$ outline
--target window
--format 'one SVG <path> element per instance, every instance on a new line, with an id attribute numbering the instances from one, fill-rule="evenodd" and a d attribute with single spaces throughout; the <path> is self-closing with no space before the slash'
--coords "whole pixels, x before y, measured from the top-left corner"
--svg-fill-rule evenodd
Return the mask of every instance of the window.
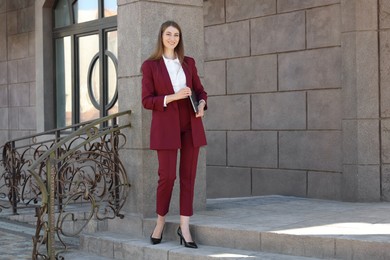
<path id="1" fill-rule="evenodd" d="M 58 128 L 94 119 L 118 112 L 117 71 L 117 0 L 57 0 L 54 9 L 54 26 L 53 33 L 54 37 L 55 61 L 56 123 Z"/>

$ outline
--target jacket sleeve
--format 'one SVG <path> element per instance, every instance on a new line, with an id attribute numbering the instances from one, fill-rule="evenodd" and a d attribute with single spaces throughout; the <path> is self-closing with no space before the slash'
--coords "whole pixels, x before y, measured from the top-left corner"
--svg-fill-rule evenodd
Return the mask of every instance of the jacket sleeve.
<path id="1" fill-rule="evenodd" d="M 195 62 L 196 61 L 192 58 L 189 59 L 190 63 L 190 67 L 192 70 L 192 82 L 193 88 L 196 94 L 198 100 L 199 100 L 203 99 L 206 103 L 206 105 L 203 110 L 207 110 L 207 93 L 204 89 L 199 77 L 196 66 Z"/>
<path id="2" fill-rule="evenodd" d="M 147 61 L 142 64 L 141 70 L 142 72 L 142 103 L 144 108 L 147 109 L 159 111 L 163 111 L 165 110 L 164 103 L 164 95 L 159 96 L 155 93 L 157 93 L 153 72 L 154 73 L 152 64 L 148 61 Z"/>

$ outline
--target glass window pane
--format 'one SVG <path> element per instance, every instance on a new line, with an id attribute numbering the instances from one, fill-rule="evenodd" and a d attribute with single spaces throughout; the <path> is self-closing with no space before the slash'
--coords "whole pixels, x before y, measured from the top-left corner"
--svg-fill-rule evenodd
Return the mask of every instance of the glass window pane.
<path id="1" fill-rule="evenodd" d="M 74 20 L 75 23 L 80 23 L 98 19 L 99 17 L 98 4 L 98 0 L 78 0 L 73 4 Z"/>
<path id="2" fill-rule="evenodd" d="M 108 80 L 108 103 L 111 103 L 115 97 L 115 93 L 117 89 L 117 74 L 115 66 L 112 60 L 113 59 L 108 58 L 108 72 L 107 70 Z M 116 113 L 118 110 L 118 102 L 116 101 L 115 105 L 108 111 L 110 111 L 109 114 Z"/>
<path id="3" fill-rule="evenodd" d="M 78 41 L 79 63 L 79 72 L 78 70 L 79 78 L 80 112 L 80 120 L 81 122 L 99 118 L 99 110 L 95 108 L 90 98 L 88 90 L 89 78 L 91 78 L 91 87 L 92 93 L 96 94 L 99 90 L 100 74 L 99 66 L 99 62 L 94 59 L 95 55 L 99 53 L 99 38 L 97 34 L 94 35 L 79 37 Z M 92 67 L 91 76 L 88 75 L 90 65 L 95 67 Z M 96 101 L 99 102 L 98 98 Z"/>
<path id="4" fill-rule="evenodd" d="M 100 104 L 100 63 L 98 59 L 93 65 L 91 77 L 91 91 L 92 97 L 95 101 L 96 103 Z"/>
<path id="5" fill-rule="evenodd" d="M 117 89 L 117 73 L 115 63 L 117 63 L 117 54 L 118 50 L 117 45 L 118 47 L 117 39 L 118 41 L 117 32 L 118 31 L 110 31 L 112 32 L 107 32 L 107 50 L 115 57 L 108 56 L 107 59 L 108 63 L 107 70 L 108 68 L 107 74 L 108 78 L 107 80 L 108 84 L 107 88 L 108 94 L 108 103 L 112 102 L 115 96 L 115 93 Z M 114 106 L 109 110 L 109 114 L 117 113 L 118 111 L 118 102 L 116 102 Z"/>
<path id="6" fill-rule="evenodd" d="M 57 127 L 62 127 L 67 126 L 72 124 L 72 97 L 71 66 L 72 62 L 71 53 L 71 37 L 68 36 L 64 38 L 56 39 L 55 43 L 56 67 L 56 92 L 57 114 L 56 116 L 57 120 Z"/>
<path id="7" fill-rule="evenodd" d="M 117 0 L 104 0 L 104 17 L 108 17 L 117 15 Z"/>
<path id="8" fill-rule="evenodd" d="M 55 24 L 55 28 L 63 27 L 66 26 L 70 25 L 70 18 L 68 2 L 67 0 L 59 0 L 56 5 L 55 10 L 54 8 Z"/>
<path id="9" fill-rule="evenodd" d="M 107 32 L 107 50 L 114 54 L 115 57 L 117 57 L 118 51 L 118 47 L 117 49 L 118 44 L 118 40 L 117 31 L 109 31 L 111 32 Z"/>

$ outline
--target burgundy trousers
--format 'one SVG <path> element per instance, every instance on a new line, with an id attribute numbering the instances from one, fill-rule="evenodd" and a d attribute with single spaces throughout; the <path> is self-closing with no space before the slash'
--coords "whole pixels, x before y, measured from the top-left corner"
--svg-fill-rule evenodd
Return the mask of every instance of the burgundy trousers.
<path id="1" fill-rule="evenodd" d="M 194 189 L 199 148 L 193 146 L 190 117 L 193 112 L 188 99 L 178 100 L 179 113 L 180 115 L 181 139 L 180 160 L 179 174 L 180 180 L 180 215 L 187 216 L 193 216 L 193 205 Z M 158 173 L 159 177 L 157 190 L 156 207 L 157 214 L 164 217 L 168 212 L 175 180 L 176 178 L 176 170 L 178 149 L 173 150 L 157 150 L 159 164 Z"/>

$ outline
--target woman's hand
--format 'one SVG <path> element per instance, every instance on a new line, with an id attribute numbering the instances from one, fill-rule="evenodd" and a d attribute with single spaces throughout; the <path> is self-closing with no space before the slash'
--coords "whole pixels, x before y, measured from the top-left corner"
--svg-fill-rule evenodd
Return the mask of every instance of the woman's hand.
<path id="1" fill-rule="evenodd" d="M 196 113 L 196 117 L 203 117 L 204 115 L 204 111 L 205 103 L 202 99 L 203 102 L 200 102 L 198 106 L 198 112 Z"/>
<path id="2" fill-rule="evenodd" d="M 168 95 L 166 97 L 166 104 L 167 104 L 174 101 L 184 99 L 190 97 L 192 93 L 190 88 L 188 87 L 184 87 L 174 94 Z"/>
<path id="3" fill-rule="evenodd" d="M 184 99 L 190 96 L 191 96 L 192 92 L 190 88 L 189 87 L 185 87 L 181 89 L 176 93 L 175 94 L 177 97 L 176 101 L 177 100 Z"/>

